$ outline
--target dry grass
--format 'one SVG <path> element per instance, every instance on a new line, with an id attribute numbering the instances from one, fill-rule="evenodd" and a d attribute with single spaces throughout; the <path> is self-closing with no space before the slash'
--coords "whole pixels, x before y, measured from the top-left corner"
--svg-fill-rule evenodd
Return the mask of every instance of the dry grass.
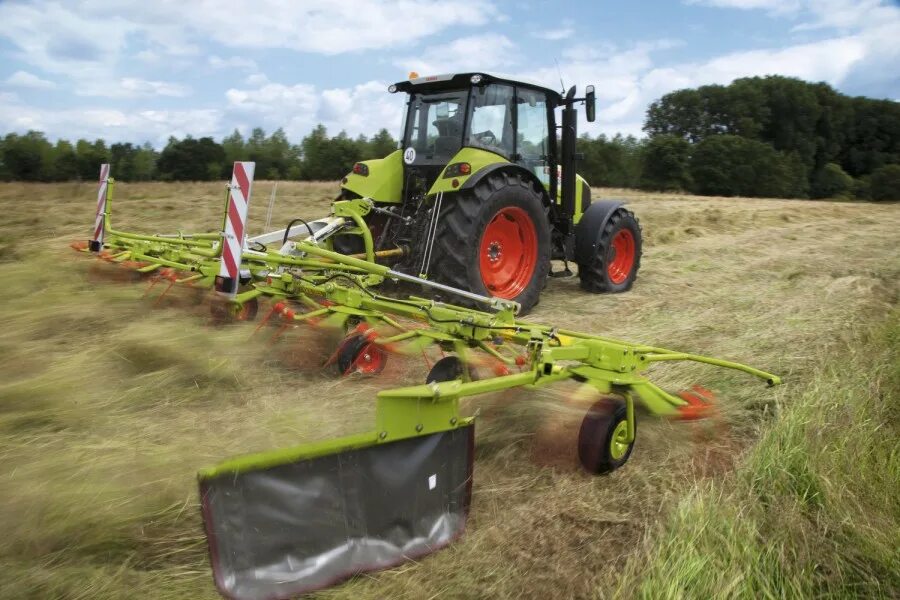
<path id="1" fill-rule="evenodd" d="M 653 584 L 680 573 L 663 570 L 685 519 L 721 496 L 725 512 L 742 509 L 732 496 L 784 421 L 821 413 L 817 400 L 828 393 L 821 364 L 840 369 L 861 326 L 880 321 L 897 304 L 900 278 L 900 210 L 894 205 L 680 197 L 605 190 L 626 197 L 643 224 L 646 238 L 642 271 L 632 293 L 592 297 L 579 291 L 576 279 L 551 279 L 532 320 L 742 361 L 784 375 L 787 385 L 771 390 L 739 374 L 705 368 L 665 366 L 654 371 L 654 380 L 676 390 L 698 381 L 718 391 L 728 425 L 727 429 L 642 420 L 636 451 L 625 469 L 597 479 L 542 465 L 533 454 L 536 425 L 573 390 L 564 386 L 535 395 L 504 395 L 471 404 L 481 408 L 473 511 L 465 540 L 431 557 L 321 593 L 322 598 L 457 597 L 523 598 L 631 596 L 643 580 L 645 596 L 655 597 Z M 0 496 L 0 598 L 214 598 L 198 513 L 194 473 L 227 456 L 364 430 L 371 424 L 374 392 L 386 382 L 356 378 L 341 380 L 285 367 L 284 353 L 309 351 L 310 339 L 292 338 L 274 349 L 249 336 L 251 327 L 208 328 L 201 310 L 161 308 L 142 298 L 145 286 L 89 282 L 90 263 L 70 253 L 68 241 L 85 237 L 92 220 L 94 186 L 88 184 L 0 185 L 0 278 L 6 299 L 0 309 L 0 478 L 4 491 Z M 224 186 L 208 184 L 121 185 L 115 203 L 116 224 L 147 230 L 217 229 Z M 337 187 L 333 184 L 281 183 L 274 222 L 323 214 Z M 251 211 L 251 232 L 263 224 L 271 183 L 258 182 Z M 732 558 L 732 576 L 754 553 L 722 553 Z M 730 533 L 752 536 L 759 522 L 747 523 Z"/>

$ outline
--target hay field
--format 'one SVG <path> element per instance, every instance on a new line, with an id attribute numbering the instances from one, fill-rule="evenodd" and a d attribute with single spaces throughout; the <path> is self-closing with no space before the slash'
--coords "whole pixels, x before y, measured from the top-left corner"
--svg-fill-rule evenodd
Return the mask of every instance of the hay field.
<path id="1" fill-rule="evenodd" d="M 323 598 L 791 597 L 803 594 L 893 596 L 900 594 L 900 510 L 895 483 L 900 480 L 897 344 L 900 339 L 900 206 L 889 205 L 651 195 L 619 190 L 594 190 L 594 197 L 625 196 L 644 227 L 644 256 L 638 280 L 630 294 L 587 296 L 573 279 L 552 279 L 530 320 L 745 362 L 783 376 L 786 385 L 771 389 L 744 375 L 698 366 L 660 365 L 652 379 L 675 391 L 699 382 L 716 391 L 728 426 L 714 427 L 641 420 L 635 452 L 625 468 L 599 479 L 543 463 L 533 450 L 542 425 L 575 389 L 561 386 L 534 394 L 501 395 L 470 402 L 468 410 L 480 409 L 473 509 L 464 540 L 420 562 L 368 576 L 318 594 Z M 290 365 L 323 350 L 298 334 L 273 347 L 251 335 L 252 325 L 211 328 L 202 309 L 159 306 L 143 295 L 147 285 L 92 281 L 91 262 L 68 249 L 69 241 L 86 238 L 94 216 L 94 184 L 0 184 L 0 332 L 0 598 L 215 598 L 198 511 L 195 472 L 226 457 L 366 430 L 372 422 L 374 393 L 388 382 L 358 377 L 343 379 Z M 115 192 L 113 220 L 119 227 L 153 231 L 214 229 L 220 226 L 223 184 L 122 184 Z M 281 183 L 273 223 L 324 214 L 336 184 Z M 256 183 L 248 230 L 262 227 L 271 183 Z M 424 377 L 424 365 L 402 365 L 394 378 Z"/>

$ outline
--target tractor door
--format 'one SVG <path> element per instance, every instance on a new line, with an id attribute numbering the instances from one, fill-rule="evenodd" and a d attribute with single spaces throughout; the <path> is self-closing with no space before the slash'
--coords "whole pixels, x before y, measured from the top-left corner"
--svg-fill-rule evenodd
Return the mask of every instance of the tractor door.
<path id="1" fill-rule="evenodd" d="M 472 111 L 465 145 L 495 153 L 511 161 L 515 152 L 515 135 L 513 111 L 515 94 L 513 86 L 496 83 L 473 88 Z"/>
<path id="2" fill-rule="evenodd" d="M 545 92 L 518 87 L 516 96 L 517 114 L 517 140 L 515 161 L 522 166 L 537 176 L 549 193 L 551 169 L 549 158 L 551 152 L 548 131 L 548 112 Z"/>

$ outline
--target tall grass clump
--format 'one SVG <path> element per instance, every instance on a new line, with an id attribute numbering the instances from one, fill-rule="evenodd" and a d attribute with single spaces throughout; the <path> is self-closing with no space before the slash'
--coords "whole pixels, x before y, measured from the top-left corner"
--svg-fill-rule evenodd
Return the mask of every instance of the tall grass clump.
<path id="1" fill-rule="evenodd" d="M 764 433 L 743 464 L 728 481 L 705 484 L 681 500 L 671 519 L 655 534 L 647 537 L 646 553 L 635 557 L 619 590 L 623 597 L 660 598 L 893 598 L 900 596 L 900 417 L 900 311 L 894 310 L 884 324 L 862 331 L 838 353 L 829 358 Z"/>

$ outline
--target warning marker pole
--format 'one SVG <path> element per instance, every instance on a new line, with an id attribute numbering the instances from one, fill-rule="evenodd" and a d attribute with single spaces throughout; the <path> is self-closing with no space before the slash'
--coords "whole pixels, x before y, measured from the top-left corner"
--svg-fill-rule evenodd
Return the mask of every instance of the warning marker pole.
<path id="1" fill-rule="evenodd" d="M 100 172 L 96 214 L 93 236 L 89 244 L 89 249 L 93 252 L 98 252 L 102 249 L 104 237 L 105 221 L 107 205 L 107 198 L 110 164 L 101 164 Z"/>
<path id="2" fill-rule="evenodd" d="M 240 281 L 240 267 L 245 235 L 245 227 L 255 167 L 255 162 L 235 162 L 229 192 L 223 231 L 220 270 L 215 282 L 215 290 L 232 298 L 236 295 Z"/>

